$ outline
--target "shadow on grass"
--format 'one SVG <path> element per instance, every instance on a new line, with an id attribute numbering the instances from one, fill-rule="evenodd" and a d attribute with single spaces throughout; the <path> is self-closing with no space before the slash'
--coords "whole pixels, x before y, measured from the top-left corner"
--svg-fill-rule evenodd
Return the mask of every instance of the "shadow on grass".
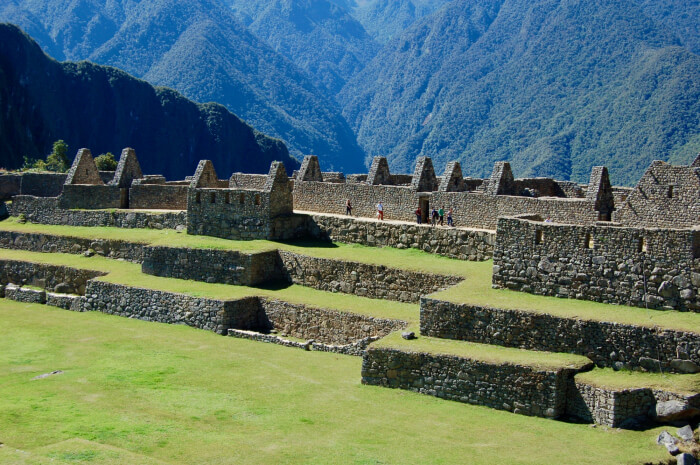
<path id="1" fill-rule="evenodd" d="M 276 241 L 277 243 L 303 248 L 338 248 L 339 246 L 331 241 L 317 240 L 297 240 L 293 241 Z"/>
<path id="2" fill-rule="evenodd" d="M 273 281 L 269 281 L 252 287 L 263 290 L 278 291 L 286 289 L 294 285 L 288 281 L 284 280 L 275 280 Z"/>

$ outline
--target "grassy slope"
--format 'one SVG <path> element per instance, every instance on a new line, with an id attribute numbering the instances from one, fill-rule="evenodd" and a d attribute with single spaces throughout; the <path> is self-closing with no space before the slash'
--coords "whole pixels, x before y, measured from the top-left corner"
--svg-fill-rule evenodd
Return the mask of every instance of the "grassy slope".
<path id="1" fill-rule="evenodd" d="M 611 321 L 626 324 L 700 332 L 700 314 L 684 312 L 647 310 L 641 308 L 604 304 L 588 301 L 540 296 L 491 287 L 492 262 L 467 262 L 434 255 L 413 249 L 405 250 L 369 247 L 353 244 L 332 244 L 312 242 L 290 244 L 265 241 L 234 241 L 204 236 L 192 236 L 170 230 L 153 230 L 145 229 L 133 230 L 104 227 L 75 227 L 17 223 L 14 217 L 0 223 L 0 230 L 43 233 L 97 239 L 113 239 L 167 246 L 237 250 L 250 252 L 282 249 L 322 258 L 354 261 L 407 270 L 456 275 L 466 278 L 464 282 L 447 290 L 431 295 L 435 298 L 460 303 L 466 303 L 494 308 L 513 309 L 544 313 L 569 318 L 574 317 L 599 321 Z"/>
<path id="2" fill-rule="evenodd" d="M 401 319 L 405 321 L 416 322 L 419 316 L 418 305 L 392 301 L 372 299 L 351 295 L 325 292 L 298 285 L 292 285 L 285 287 L 256 288 L 159 277 L 141 273 L 141 265 L 123 261 L 114 260 L 96 256 L 88 258 L 80 255 L 53 253 L 42 253 L 0 249 L 0 258 L 73 267 L 100 271 L 110 273 L 97 279 L 108 282 L 149 289 L 153 289 L 215 299 L 237 299 L 250 296 L 260 296 L 313 306 L 385 318 Z"/>
<path id="3" fill-rule="evenodd" d="M 75 438 L 92 441 L 175 464 L 291 464 L 314 463 L 355 464 L 535 464 L 564 462 L 584 465 L 606 463 L 635 464 L 664 459 L 668 453 L 653 442 L 660 430 L 637 432 L 609 430 L 516 415 L 397 390 L 363 386 L 359 382 L 360 359 L 321 352 L 308 352 L 220 336 L 181 326 L 169 326 L 93 313 L 79 314 L 45 307 L 0 300 L 3 336 L 0 340 L 0 423 L 0 462 L 13 464 L 13 457 L 27 457 L 13 449 L 23 449 L 40 458 L 17 463 L 43 463 L 41 457 L 56 457 L 55 463 L 76 463 L 74 459 L 91 458 L 78 463 L 112 463 L 100 452 L 110 448 L 54 444 Z M 34 381 L 37 375 L 60 369 L 66 373 Z"/>

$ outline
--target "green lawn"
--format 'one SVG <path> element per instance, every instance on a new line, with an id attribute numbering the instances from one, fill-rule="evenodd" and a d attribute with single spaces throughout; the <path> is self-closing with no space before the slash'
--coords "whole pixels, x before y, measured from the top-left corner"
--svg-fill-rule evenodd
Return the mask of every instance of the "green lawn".
<path id="1" fill-rule="evenodd" d="M 603 369 L 597 368 L 592 371 L 580 374 L 576 376 L 577 380 L 588 384 L 606 388 L 617 389 L 628 389 L 645 388 L 658 389 L 683 394 L 694 394 L 700 392 L 700 374 L 679 374 L 657 373 L 646 373 L 634 371 L 615 371 L 609 368 Z"/>
<path id="2" fill-rule="evenodd" d="M 0 463 L 34 464 L 53 463 L 128 464 L 155 463 L 186 464 L 524 464 L 564 463 L 598 465 L 602 463 L 637 464 L 667 459 L 667 452 L 653 442 L 661 429 L 642 432 L 611 430 L 529 417 L 449 401 L 405 391 L 360 385 L 360 358 L 320 352 L 310 352 L 226 337 L 182 326 L 157 324 L 96 313 L 78 313 L 0 299 L 2 334 L 0 341 L 0 443 Z M 60 369 L 65 373 L 33 381 L 34 376 Z"/>
<path id="3" fill-rule="evenodd" d="M 582 356 L 570 354 L 539 351 L 531 351 L 514 348 L 508 348 L 499 346 L 421 336 L 412 340 L 406 340 L 401 337 L 401 332 L 397 331 L 372 344 L 372 347 L 385 348 L 392 348 L 405 352 L 451 355 L 488 363 L 527 366 L 539 369 L 580 368 L 592 363 L 588 358 Z"/>
<path id="4" fill-rule="evenodd" d="M 230 300 L 253 296 L 260 296 L 317 307 L 331 309 L 383 318 L 399 319 L 413 323 L 419 320 L 419 305 L 386 300 L 373 299 L 346 294 L 326 292 L 298 285 L 257 288 L 159 277 L 142 273 L 139 264 L 96 256 L 88 258 L 81 255 L 31 252 L 18 250 L 0 249 L 0 258 L 73 267 L 109 273 L 97 279 L 108 282 L 130 286 L 222 300 Z"/>

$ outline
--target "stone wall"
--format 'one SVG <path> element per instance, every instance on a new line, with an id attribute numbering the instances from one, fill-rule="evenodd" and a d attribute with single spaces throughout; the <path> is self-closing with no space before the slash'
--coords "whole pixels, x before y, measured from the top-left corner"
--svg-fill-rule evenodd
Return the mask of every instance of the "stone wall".
<path id="1" fill-rule="evenodd" d="M 28 195 L 40 197 L 57 197 L 63 192 L 63 188 L 67 175 L 64 173 L 35 173 L 27 172 L 21 174 L 21 186 L 19 194 L 24 195 Z"/>
<path id="2" fill-rule="evenodd" d="M 382 200 L 384 207 L 384 219 L 415 222 L 415 212 L 421 198 L 428 202 L 429 208 L 443 206 L 448 209 L 453 207 L 455 226 L 496 230 L 498 217 L 522 214 L 539 214 L 559 222 L 579 224 L 592 224 L 598 220 L 598 213 L 594 208 L 594 203 L 583 198 L 538 198 L 502 195 L 490 195 L 474 192 L 416 192 L 407 187 L 345 183 L 297 182 L 294 186 L 294 210 L 344 215 L 346 200 L 350 199 L 353 206 L 353 216 L 371 218 L 376 218 L 376 204 Z"/>
<path id="3" fill-rule="evenodd" d="M 264 187 L 267 180 L 267 176 L 263 174 L 255 174 L 233 173 L 229 180 L 229 188 L 234 189 L 243 189 L 262 190 Z"/>
<path id="4" fill-rule="evenodd" d="M 153 209 L 176 210 L 187 210 L 187 198 L 188 184 L 181 184 L 168 183 L 164 184 L 142 184 L 135 181 L 129 190 L 129 208 L 134 209 Z"/>
<path id="5" fill-rule="evenodd" d="M 92 249 L 96 254 L 116 259 L 123 259 L 135 262 L 142 262 L 143 245 L 119 240 L 90 239 L 35 233 L 0 231 L 0 248 L 23 250 L 36 252 L 80 254 Z"/>
<path id="6" fill-rule="evenodd" d="M 96 311 L 125 317 L 171 324 L 182 324 L 223 334 L 231 327 L 248 329 L 257 325 L 259 310 L 257 298 L 242 299 L 235 301 L 226 301 L 195 297 L 156 290 L 136 288 L 99 281 L 90 281 L 87 286 L 82 311 Z"/>
<path id="7" fill-rule="evenodd" d="M 649 389 L 611 390 L 590 385 L 572 380 L 570 384 L 567 405 L 567 414 L 578 419 L 612 427 L 619 427 L 632 420 L 643 419 L 647 417 L 650 410 L 656 403 L 653 392 Z"/>
<path id="8" fill-rule="evenodd" d="M 162 212 L 149 212 L 122 210 L 67 210 L 59 208 L 58 198 L 44 198 L 29 196 L 18 196 L 13 199 L 12 212 L 13 216 L 25 215 L 28 221 L 35 223 L 45 224 L 79 226 L 110 226 L 124 228 L 174 229 L 178 226 L 184 226 L 187 221 L 187 215 L 185 211 Z"/>
<path id="9" fill-rule="evenodd" d="M 612 367 L 619 363 L 618 367 L 625 368 L 641 367 L 654 371 L 676 371 L 677 360 L 682 358 L 700 366 L 700 334 L 689 331 L 672 330 L 615 323 L 568 318 L 519 310 L 509 310 L 454 303 L 423 297 L 421 301 L 420 320 L 421 333 L 428 336 L 535 350 L 579 354 L 587 357 L 601 367 Z"/>
<path id="10" fill-rule="evenodd" d="M 97 271 L 78 269 L 62 266 L 43 264 L 14 260 L 0 259 L 0 284 L 32 285 L 46 290 L 74 294 L 84 294 L 88 280 L 106 274 Z"/>
<path id="11" fill-rule="evenodd" d="M 272 299 L 260 298 L 260 307 L 262 311 L 259 330 L 266 332 L 275 329 L 278 333 L 297 338 L 312 339 L 321 343 L 340 345 L 350 344 L 369 337 L 383 337 L 391 332 L 405 328 L 408 323 L 400 320 L 385 319 L 341 311 L 310 307 L 302 304 L 293 303 Z"/>
<path id="12" fill-rule="evenodd" d="M 46 292 L 42 290 L 37 290 L 23 287 L 12 284 L 6 284 L 4 291 L 6 299 L 20 302 L 38 304 L 46 304 Z"/>
<path id="13" fill-rule="evenodd" d="M 75 184 L 71 185 L 65 185 L 62 193 L 59 197 L 59 207 L 63 209 L 88 209 L 86 210 L 99 209 L 124 208 L 128 207 L 128 189 L 121 189 L 115 186 L 101 185 L 94 185 Z"/>
<path id="14" fill-rule="evenodd" d="M 310 339 L 304 342 L 292 340 L 273 334 L 266 334 L 255 331 L 232 329 L 228 329 L 228 335 L 233 337 L 274 344 L 301 349 L 337 353 L 356 356 L 362 356 L 368 345 L 372 342 L 376 341 L 379 337 L 368 337 L 352 343 L 339 345 L 335 344 L 326 344 Z"/>
<path id="15" fill-rule="evenodd" d="M 452 276 L 408 271 L 383 266 L 311 257 L 281 250 L 279 254 L 284 275 L 287 281 L 329 292 L 340 292 L 378 299 L 384 299 L 408 302 L 419 302 L 420 296 L 442 290 L 461 282 L 462 278 Z"/>
<path id="16" fill-rule="evenodd" d="M 528 415 L 555 418 L 565 413 L 568 380 L 577 370 L 564 369 L 547 371 L 524 366 L 488 363 L 455 356 L 405 352 L 389 348 L 378 348 L 370 346 L 363 357 L 362 372 L 362 383 L 410 390 L 443 398 Z"/>
<path id="17" fill-rule="evenodd" d="M 22 179 L 20 174 L 4 173 L 0 173 L 0 201 L 12 199 L 11 198 L 16 195 L 19 195 L 21 191 L 21 179 Z"/>
<path id="18" fill-rule="evenodd" d="M 658 402 L 678 401 L 696 408 L 700 408 L 700 395 L 696 394 L 685 395 L 663 390 L 646 388 L 624 389 L 614 389 L 589 385 L 574 378 L 569 384 L 567 407 L 568 415 L 587 422 L 593 422 L 611 427 L 619 427 L 634 426 L 634 423 L 647 421 L 652 410 Z"/>
<path id="19" fill-rule="evenodd" d="M 662 161 L 654 161 L 647 170 L 634 189 L 620 206 L 614 216 L 614 220 L 628 226 L 647 226 L 673 228 L 691 227 L 700 224 L 700 168 L 689 166 L 671 166 Z"/>
<path id="20" fill-rule="evenodd" d="M 462 260 L 481 261 L 492 258 L 495 233 L 491 231 L 448 228 L 433 228 L 427 225 L 387 223 L 375 221 L 369 221 L 348 217 L 342 217 L 322 215 L 311 215 L 310 235 L 320 239 L 341 242 L 383 247 L 387 246 L 401 249 L 414 248 L 432 253 Z"/>
<path id="21" fill-rule="evenodd" d="M 698 290 L 700 283 L 700 230 L 643 229 L 608 226 L 581 226 L 561 225 L 519 218 L 501 218 L 499 222 L 494 257 L 493 285 L 543 295 L 549 295 L 644 307 L 700 311 L 700 297 Z"/>
<path id="22" fill-rule="evenodd" d="M 142 269 L 144 273 L 158 276 L 226 284 L 252 286 L 282 277 L 279 268 L 279 259 L 277 251 L 254 253 L 243 253 L 235 251 L 160 247 L 144 247 Z"/>

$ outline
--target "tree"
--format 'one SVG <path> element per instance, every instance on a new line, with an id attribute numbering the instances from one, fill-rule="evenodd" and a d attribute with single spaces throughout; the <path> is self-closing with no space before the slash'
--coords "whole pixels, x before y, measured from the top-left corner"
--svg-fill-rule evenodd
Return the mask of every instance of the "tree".
<path id="1" fill-rule="evenodd" d="M 95 162 L 98 170 L 105 171 L 115 171 L 117 167 L 117 163 L 114 156 L 111 152 L 104 153 L 106 154 L 101 154 L 95 158 Z"/>
<path id="2" fill-rule="evenodd" d="M 48 171 L 61 172 L 66 172 L 69 167 L 69 162 L 67 154 L 68 146 L 63 140 L 58 140 L 53 143 L 53 148 L 52 153 L 47 156 L 46 163 L 46 168 Z"/>

